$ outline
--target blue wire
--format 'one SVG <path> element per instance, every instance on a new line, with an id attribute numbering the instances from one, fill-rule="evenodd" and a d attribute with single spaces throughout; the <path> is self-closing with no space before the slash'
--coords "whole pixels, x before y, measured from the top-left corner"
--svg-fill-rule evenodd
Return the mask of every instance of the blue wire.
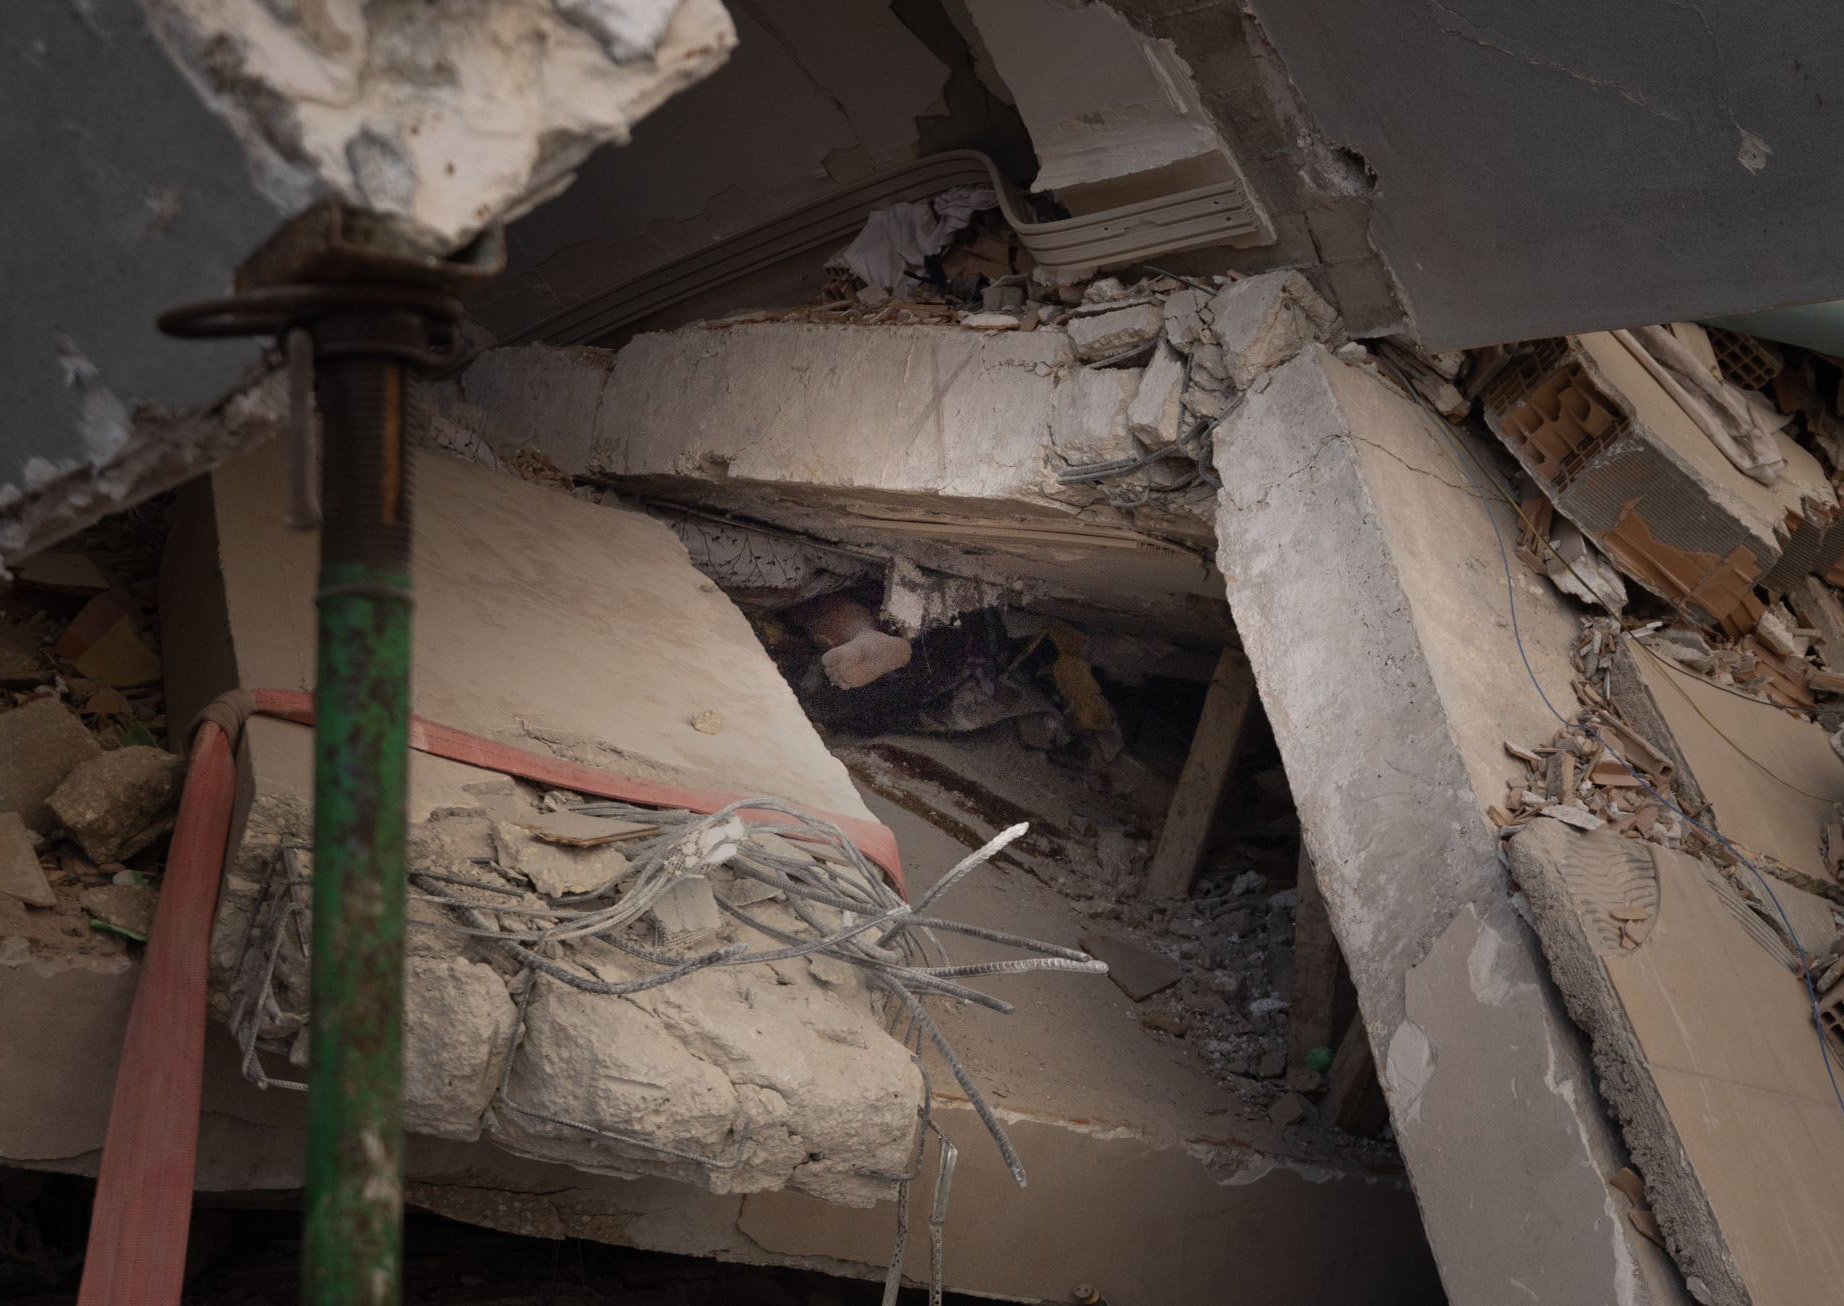
<path id="1" fill-rule="evenodd" d="M 1557 709 L 1544 690 L 1530 662 L 1518 616 L 1514 575 L 1504 537 L 1493 511 L 1492 498 L 1467 464 L 1471 459 L 1460 449 L 1461 457 L 1455 459 L 1481 501 L 1499 551 L 1505 578 L 1512 630 L 1524 668 L 1539 698 L 1554 717 L 1567 729 L 1586 731 L 1651 796 L 1686 822 L 1719 843 L 1752 873 L 1778 914 L 1799 956 L 1803 979 L 1826 1072 L 1840 1109 L 1844 1112 L 1844 1094 L 1833 1065 L 1834 1055 L 1821 1021 L 1818 995 L 1811 974 L 1811 959 L 1777 895 L 1758 866 L 1720 832 L 1691 816 L 1669 797 L 1658 792 L 1643 775 L 1632 767 L 1590 724 L 1574 722 Z M 1448 440 L 1457 442 L 1458 436 L 1443 419 L 1440 425 Z M 1405 387 L 1412 396 L 1416 392 L 1404 382 Z"/>

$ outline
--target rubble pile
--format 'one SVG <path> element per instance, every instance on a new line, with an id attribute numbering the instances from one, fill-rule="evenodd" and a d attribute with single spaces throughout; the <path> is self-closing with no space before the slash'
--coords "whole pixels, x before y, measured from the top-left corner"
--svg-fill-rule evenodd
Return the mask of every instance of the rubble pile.
<path id="1" fill-rule="evenodd" d="M 1837 393 L 1844 372 L 1823 356 L 1730 332 L 1679 324 L 1532 342 L 1477 353 L 1468 392 L 1524 474 L 1519 556 L 1573 597 L 1616 614 L 1633 607 L 1629 626 L 1660 653 L 1722 685 L 1840 724 L 1844 658 L 1844 513 L 1836 488 L 1844 470 Z"/>
<path id="2" fill-rule="evenodd" d="M 53 551 L 19 563 L 0 596 L 0 937 L 15 961 L 40 952 L 115 955 L 147 938 L 183 770 L 183 760 L 162 746 L 167 736 L 155 607 L 163 505 L 158 502 L 103 522 Z"/>
<path id="3" fill-rule="evenodd" d="M 1672 848 L 1684 847 L 1688 835 L 1702 844 L 1673 808 L 1690 802 L 1693 815 L 1699 805 L 1672 788 L 1676 764 L 1661 748 L 1644 737 L 1619 714 L 1610 681 L 1613 646 L 1620 630 L 1615 622 L 1591 619 L 1572 653 L 1577 674 L 1572 685 L 1581 704 L 1573 724 L 1560 728 L 1550 742 L 1529 749 L 1506 740 L 1506 752 L 1526 765 L 1529 773 L 1524 782 L 1510 781 L 1505 805 L 1489 808 L 1488 815 L 1507 835 L 1545 815 L 1584 831 L 1610 827 L 1614 833 Z"/>

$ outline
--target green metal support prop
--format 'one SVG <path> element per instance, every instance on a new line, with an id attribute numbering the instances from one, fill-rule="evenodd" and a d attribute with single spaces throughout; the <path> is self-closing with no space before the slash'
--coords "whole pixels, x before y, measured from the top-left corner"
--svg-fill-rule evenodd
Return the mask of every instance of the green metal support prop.
<path id="1" fill-rule="evenodd" d="M 317 654 L 309 1115 L 304 1300 L 311 1303 L 395 1302 L 400 1271 L 402 1121 L 401 1116 L 405 818 L 411 641 L 411 494 L 404 445 L 403 363 L 361 355 L 321 362 L 316 383 L 326 431 Z"/>
<path id="2" fill-rule="evenodd" d="M 407 389 L 410 374 L 451 362 L 458 350 L 461 309 L 452 292 L 503 267 L 503 239 L 493 231 L 452 259 L 417 254 L 388 221 L 323 203 L 290 222 L 239 270 L 237 296 L 167 313 L 161 329 L 183 336 L 273 335 L 285 341 L 292 393 L 293 481 L 288 521 L 301 528 L 321 524 L 315 741 L 309 1111 L 303 1300 L 313 1306 L 387 1306 L 400 1298 L 403 1139 L 401 1103 L 407 764 L 410 709 L 412 491 Z M 309 389 L 318 396 L 324 450 L 317 458 Z"/>

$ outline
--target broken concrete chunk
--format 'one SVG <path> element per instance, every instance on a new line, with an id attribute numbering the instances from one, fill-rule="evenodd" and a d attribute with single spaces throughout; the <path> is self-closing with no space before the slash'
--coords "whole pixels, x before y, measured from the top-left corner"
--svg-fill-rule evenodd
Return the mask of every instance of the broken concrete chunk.
<path id="1" fill-rule="evenodd" d="M 403 1107 L 406 1128 L 421 1134 L 467 1141 L 480 1137 L 482 1120 L 501 1079 L 516 1020 L 516 1009 L 503 980 L 489 965 L 476 962 L 412 956 L 406 960 Z"/>
<path id="2" fill-rule="evenodd" d="M 697 732 L 709 735 L 715 735 L 721 732 L 724 724 L 722 716 L 716 710 L 707 709 L 696 712 L 690 719 L 690 723 Z"/>
<path id="3" fill-rule="evenodd" d="M 426 252 L 446 254 L 490 222 L 512 217 L 567 183 L 575 166 L 603 141 L 626 141 L 634 124 L 670 96 L 718 68 L 736 44 L 735 28 L 718 0 L 512 0 L 479 9 L 444 6 L 278 5 L 258 0 L 160 0 L 149 7 L 150 21 L 212 110 L 226 119 L 250 155 L 258 184 L 281 211 L 293 212 L 309 198 L 332 193 L 354 208 L 399 218 Z"/>
<path id="4" fill-rule="evenodd" d="M 965 315 L 959 321 L 963 327 L 976 330 L 1015 330 L 1021 326 L 1023 319 L 1020 314 L 998 311 L 985 311 Z"/>
<path id="5" fill-rule="evenodd" d="M 1189 353 L 1195 345 L 1216 342 L 1207 316 L 1207 308 L 1213 297 L 1213 292 L 1200 288 L 1186 288 L 1169 295 L 1164 302 L 1164 330 L 1167 343 L 1178 350 Z"/>
<path id="6" fill-rule="evenodd" d="M 1571 803 L 1553 804 L 1543 807 L 1541 814 L 1582 831 L 1591 831 L 1599 829 L 1605 824 L 1603 820 L 1579 804 Z"/>
<path id="7" fill-rule="evenodd" d="M 136 746 L 107 752 L 75 767 L 49 797 L 47 807 L 93 861 L 100 863 L 121 860 L 146 846 L 158 833 L 162 819 L 176 801 L 184 771 L 183 759 L 156 747 Z"/>
<path id="8" fill-rule="evenodd" d="M 920 1080 L 907 1048 L 886 1034 L 858 984 L 832 988 L 814 981 L 804 967 L 782 969 L 788 984 L 765 983 L 762 971 L 710 967 L 658 988 L 614 1002 L 544 977 L 529 1006 L 507 1093 L 493 1108 L 495 1140 L 523 1154 L 617 1174 L 667 1174 L 722 1193 L 787 1188 L 862 1205 L 888 1196 L 887 1174 L 904 1169 L 916 1135 Z M 643 964 L 614 955 L 596 966 L 606 980 L 645 974 Z M 637 1145 L 583 1148 L 585 1129 L 637 1141 Z"/>
<path id="9" fill-rule="evenodd" d="M 1335 312 L 1300 273 L 1277 270 L 1230 284 L 1211 301 L 1208 312 L 1217 339 L 1221 346 L 1226 377 L 1239 389 L 1247 389 L 1262 372 L 1288 361 L 1311 341 L 1322 341 L 1335 348 L 1345 339 Z"/>
<path id="10" fill-rule="evenodd" d="M 1291 1091 L 1282 1094 L 1269 1108 L 1268 1114 L 1271 1121 L 1278 1126 L 1285 1127 L 1303 1123 L 1310 1113 L 1310 1107 L 1306 1100 L 1297 1093 Z"/>
<path id="11" fill-rule="evenodd" d="M 1601 605 L 1614 615 L 1623 612 L 1627 599 L 1625 584 L 1620 574 L 1571 522 L 1558 519 L 1552 527 L 1549 550 L 1544 559 L 1547 573 L 1561 591 L 1586 603 Z"/>
<path id="12" fill-rule="evenodd" d="M 1184 357 L 1168 343 L 1162 342 L 1144 371 L 1127 413 L 1128 430 L 1133 437 L 1150 447 L 1173 443 L 1180 435 L 1185 368 Z"/>
<path id="13" fill-rule="evenodd" d="M 1176 984 L 1184 975 L 1183 968 L 1163 956 L 1112 936 L 1099 934 L 1084 934 L 1079 942 L 1085 951 L 1108 966 L 1109 978 L 1133 1001 L 1140 1002 Z"/>
<path id="14" fill-rule="evenodd" d="M 46 907 L 55 906 L 57 900 L 40 863 L 30 834 L 17 812 L 0 812 L 0 893 L 7 893 L 33 906 Z"/>
<path id="15" fill-rule="evenodd" d="M 667 944 L 679 944 L 698 941 L 713 936 L 721 925 L 722 917 L 709 880 L 703 875 L 687 875 L 675 880 L 660 896 L 646 914 Z"/>
<path id="16" fill-rule="evenodd" d="M 1054 452 L 1073 467 L 1137 455 L 1138 449 L 1128 432 L 1126 413 L 1140 382 L 1140 372 L 1129 369 L 1078 369 L 1063 378 L 1056 386 L 1050 418 L 1050 438 Z"/>
<path id="17" fill-rule="evenodd" d="M 150 887 L 141 885 L 127 886 L 110 884 L 83 889 L 79 900 L 80 906 L 95 919 L 144 939 L 151 933 L 156 900 L 155 891 Z"/>
<path id="18" fill-rule="evenodd" d="M 1783 657 L 1804 658 L 1810 646 L 1810 638 L 1797 627 L 1791 614 L 1782 603 L 1774 603 L 1765 609 L 1755 627 L 1754 634 L 1773 652 Z"/>
<path id="19" fill-rule="evenodd" d="M 1118 277 L 1097 277 L 1080 291 L 1080 301 L 1085 304 L 1101 304 L 1114 302 L 1128 298 L 1128 288 Z"/>
<path id="20" fill-rule="evenodd" d="M 45 801 L 75 767 L 102 752 L 96 740 L 63 704 L 51 698 L 40 698 L 0 715 L 0 810 L 17 811 L 27 826 L 42 833 L 53 829 L 57 820 Z"/>
<path id="21" fill-rule="evenodd" d="M 1095 362 L 1128 354 L 1160 337 L 1164 327 L 1164 318 L 1160 305 L 1149 302 L 1113 310 L 1074 317 L 1066 324 L 1069 338 L 1078 358 L 1085 362 Z"/>
<path id="22" fill-rule="evenodd" d="M 523 876 L 538 893 L 548 898 L 599 892 L 612 886 L 629 872 L 629 860 L 617 847 L 604 843 L 585 845 L 554 842 L 532 836 L 505 822 L 494 823 L 495 852 L 500 865 Z"/>

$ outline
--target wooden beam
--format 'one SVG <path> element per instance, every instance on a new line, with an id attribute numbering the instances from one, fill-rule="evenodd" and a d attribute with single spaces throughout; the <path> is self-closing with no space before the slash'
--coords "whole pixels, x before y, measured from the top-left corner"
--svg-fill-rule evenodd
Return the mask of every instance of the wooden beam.
<path id="1" fill-rule="evenodd" d="M 1327 1077 L 1327 1089 L 1321 1105 L 1321 1116 L 1348 1133 L 1364 1136 L 1377 1136 L 1389 1122 L 1387 1106 L 1377 1075 L 1373 1055 L 1363 1022 L 1361 1017 L 1352 1019 L 1334 1055 Z"/>
<path id="2" fill-rule="evenodd" d="M 1148 894 L 1157 898 L 1178 897 L 1190 892 L 1255 695 L 1254 678 L 1241 652 L 1225 647 L 1214 670 L 1196 733 L 1163 825 L 1148 877 Z"/>
<path id="3" fill-rule="evenodd" d="M 1319 1047 L 1332 1048 L 1335 1034 L 1334 1015 L 1340 972 L 1341 957 L 1309 857 L 1303 846 L 1300 853 L 1297 885 L 1299 897 L 1294 926 L 1295 959 L 1289 1005 L 1289 1067 L 1305 1067 L 1309 1053 Z"/>

